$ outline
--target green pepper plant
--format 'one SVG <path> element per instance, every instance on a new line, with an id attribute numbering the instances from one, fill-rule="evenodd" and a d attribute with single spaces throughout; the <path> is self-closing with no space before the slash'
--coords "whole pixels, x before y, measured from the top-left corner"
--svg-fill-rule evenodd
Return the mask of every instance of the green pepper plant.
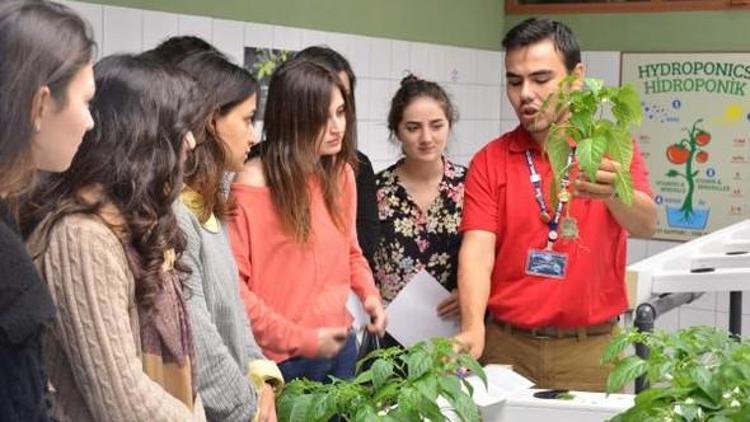
<path id="1" fill-rule="evenodd" d="M 624 331 L 611 341 L 603 357 L 603 361 L 615 364 L 607 383 L 608 392 L 620 391 L 624 385 L 644 375 L 651 387 L 635 395 L 635 406 L 609 420 L 613 422 L 654 422 L 658 421 L 691 422 L 708 421 L 715 422 L 750 421 L 750 343 L 733 337 L 727 331 L 708 327 L 690 327 L 671 334 L 663 332 L 641 332 L 634 330 Z M 639 343 L 648 347 L 649 353 L 647 358 L 623 354 L 630 346 Z"/>
<path id="2" fill-rule="evenodd" d="M 596 180 L 596 173 L 605 157 L 620 164 L 616 172 L 615 193 L 625 204 L 631 204 L 633 199 L 633 182 L 629 171 L 633 155 L 633 140 L 630 133 L 633 127 L 640 126 L 642 117 L 642 109 L 639 97 L 632 85 L 628 84 L 621 87 L 605 87 L 601 80 L 589 78 L 581 80 L 573 74 L 562 80 L 558 90 L 546 99 L 541 108 L 541 112 L 555 106 L 555 115 L 559 117 L 558 122 L 552 124 L 545 145 L 545 150 L 552 166 L 555 179 L 550 202 L 556 207 L 559 195 L 559 187 L 564 176 L 568 175 L 572 178 L 580 172 L 590 180 Z M 569 166 L 567 157 L 574 148 L 576 161 Z"/>
<path id="3" fill-rule="evenodd" d="M 299 422 L 326 422 L 337 416 L 342 421 L 356 422 L 385 421 L 446 421 L 445 411 L 451 412 L 464 422 L 480 421 L 479 411 L 472 399 L 473 387 L 465 378 L 466 369 L 476 375 L 486 384 L 486 377 L 480 364 L 469 355 L 458 351 L 454 339 L 436 338 L 427 342 L 421 342 L 407 349 L 397 347 L 375 350 L 358 363 L 358 375 L 352 380 L 332 379 L 330 383 L 323 383 L 306 380 L 296 380 L 286 385 L 277 400 L 277 412 L 280 421 Z M 448 404 L 450 409 L 442 409 L 437 402 L 442 397 Z"/>

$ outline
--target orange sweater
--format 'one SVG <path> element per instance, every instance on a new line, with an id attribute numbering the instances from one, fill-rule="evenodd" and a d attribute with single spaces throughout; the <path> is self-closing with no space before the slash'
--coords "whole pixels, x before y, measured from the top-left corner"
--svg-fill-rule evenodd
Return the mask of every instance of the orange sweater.
<path id="1" fill-rule="evenodd" d="M 337 228 L 328 212 L 318 183 L 310 183 L 311 235 L 306 245 L 300 245 L 281 228 L 281 222 L 273 204 L 269 188 L 233 183 L 231 189 L 237 204 L 237 213 L 229 222 L 228 231 L 240 275 L 240 291 L 257 341 L 266 356 L 279 363 L 294 356 L 315 357 L 318 349 L 317 329 L 323 327 L 343 327 L 351 325 L 352 317 L 346 309 L 346 301 L 351 287 L 362 301 L 370 295 L 379 296 L 371 271 L 359 247 L 356 232 L 356 190 L 352 168 L 347 167 L 341 182 L 341 200 L 347 220 L 347 230 L 343 232 Z"/>

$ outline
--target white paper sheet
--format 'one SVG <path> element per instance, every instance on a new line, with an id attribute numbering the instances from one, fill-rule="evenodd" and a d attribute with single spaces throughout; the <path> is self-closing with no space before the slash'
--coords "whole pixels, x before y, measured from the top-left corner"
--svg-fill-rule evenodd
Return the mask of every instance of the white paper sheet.
<path id="1" fill-rule="evenodd" d="M 359 299 L 354 292 L 350 290 L 347 300 L 346 307 L 354 319 L 352 323 L 352 327 L 355 331 L 360 332 L 362 328 L 368 324 L 370 319 L 368 314 L 365 311 Z"/>
<path id="2" fill-rule="evenodd" d="M 423 269 L 413 277 L 386 309 L 388 320 L 387 331 L 404 346 L 408 347 L 418 342 L 435 337 L 452 337 L 459 332 L 460 326 L 457 320 L 442 320 L 437 314 L 437 305 L 452 295 L 439 282 Z"/>

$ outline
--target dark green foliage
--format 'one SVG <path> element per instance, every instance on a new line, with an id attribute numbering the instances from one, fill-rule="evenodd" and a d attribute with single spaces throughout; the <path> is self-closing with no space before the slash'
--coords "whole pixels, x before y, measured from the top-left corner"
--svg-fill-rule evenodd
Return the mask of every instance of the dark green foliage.
<path id="1" fill-rule="evenodd" d="M 547 109 L 553 102 L 558 116 L 568 112 L 569 116 L 564 122 L 552 124 L 545 147 L 555 175 L 555 182 L 551 200 L 554 209 L 557 203 L 557 195 L 561 179 L 572 169 L 567 166 L 567 157 L 572 147 L 576 148 L 576 158 L 580 172 L 590 180 L 595 180 L 596 172 L 605 156 L 621 165 L 616 173 L 615 192 L 624 203 L 631 204 L 633 199 L 633 183 L 629 171 L 633 153 L 633 141 L 630 134 L 631 127 L 640 125 L 642 117 L 640 99 L 631 84 L 620 87 L 604 87 L 602 81 L 595 79 L 584 79 L 582 89 L 573 89 L 578 80 L 572 75 L 563 79 L 559 90 L 545 101 L 542 110 Z M 614 119 L 604 116 L 608 111 Z"/>
<path id="2" fill-rule="evenodd" d="M 617 391 L 640 375 L 644 375 L 652 387 L 636 395 L 635 406 L 611 419 L 616 422 L 665 421 L 681 422 L 704 421 L 750 421 L 750 343 L 736 340 L 726 332 L 709 327 L 690 327 L 674 334 L 660 333 L 643 333 L 635 331 L 625 331 L 612 340 L 602 360 L 616 364 L 608 379 L 608 392 Z M 629 345 L 643 342 L 650 350 L 649 357 L 644 360 L 636 356 L 623 357 L 622 353 Z"/>
<path id="3" fill-rule="evenodd" d="M 467 368 L 481 378 L 486 385 L 486 377 L 478 362 L 466 354 L 456 352 L 454 340 L 437 338 L 429 342 L 421 342 L 406 350 L 396 347 L 374 351 L 358 364 L 358 369 L 368 360 L 371 364 L 368 370 L 360 371 L 355 379 L 347 381 L 334 379 L 329 385 L 300 379 L 289 383 L 279 396 L 277 402 L 278 416 L 280 421 L 326 422 L 334 416 L 339 416 L 342 420 L 351 422 L 390 421 L 447 421 L 437 403 L 438 396 L 443 398 L 450 404 L 451 410 L 464 422 L 480 421 L 479 412 L 471 397 L 471 385 L 461 376 Z"/>

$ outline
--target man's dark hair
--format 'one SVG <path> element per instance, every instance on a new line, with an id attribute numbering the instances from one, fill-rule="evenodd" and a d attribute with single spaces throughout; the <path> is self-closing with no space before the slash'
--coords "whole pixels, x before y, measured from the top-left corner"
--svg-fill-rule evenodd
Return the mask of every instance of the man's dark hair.
<path id="1" fill-rule="evenodd" d="M 529 46 L 548 39 L 552 40 L 556 50 L 562 54 L 567 71 L 570 73 L 581 60 L 580 47 L 574 35 L 569 27 L 560 22 L 542 18 L 529 18 L 515 26 L 508 31 L 502 41 L 502 45 L 506 52 L 512 50 Z"/>

